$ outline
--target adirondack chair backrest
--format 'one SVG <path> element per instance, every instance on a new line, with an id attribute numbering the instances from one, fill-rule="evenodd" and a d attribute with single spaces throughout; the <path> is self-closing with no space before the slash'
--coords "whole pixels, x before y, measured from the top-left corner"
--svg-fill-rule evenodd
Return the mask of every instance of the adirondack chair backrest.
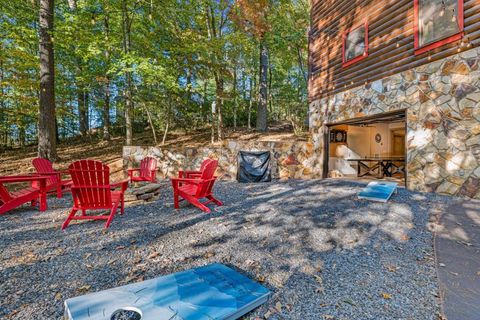
<path id="1" fill-rule="evenodd" d="M 33 165 L 38 173 L 41 174 L 51 173 L 55 172 L 55 171 L 52 164 L 49 160 L 42 158 L 35 158 L 32 162 Z M 46 182 L 47 186 L 52 185 L 59 183 L 57 175 L 50 175 Z"/>
<path id="2" fill-rule="evenodd" d="M 200 179 L 206 182 L 203 183 L 198 185 L 197 194 L 195 195 L 199 198 L 200 198 L 204 197 L 210 194 L 212 188 L 214 183 L 214 180 L 212 180 L 214 177 L 215 172 L 218 166 L 218 161 L 216 160 L 210 160 L 210 162 L 206 164 L 204 169 L 202 172 Z"/>
<path id="3" fill-rule="evenodd" d="M 102 208 L 108 209 L 112 206 L 111 192 L 109 178 L 109 167 L 101 162 L 92 160 L 83 160 L 72 163 L 69 167 L 69 171 L 73 181 L 72 192 L 76 207 L 89 209 Z"/>
<path id="4" fill-rule="evenodd" d="M 150 157 L 146 157 L 141 161 L 140 166 L 140 176 L 143 177 L 153 178 L 154 172 L 157 168 L 157 162 L 155 158 Z"/>
<path id="5" fill-rule="evenodd" d="M 214 160 L 211 159 L 207 159 L 203 160 L 203 161 L 200 167 L 199 171 L 203 172 L 205 168 L 205 166 L 210 162 Z"/>

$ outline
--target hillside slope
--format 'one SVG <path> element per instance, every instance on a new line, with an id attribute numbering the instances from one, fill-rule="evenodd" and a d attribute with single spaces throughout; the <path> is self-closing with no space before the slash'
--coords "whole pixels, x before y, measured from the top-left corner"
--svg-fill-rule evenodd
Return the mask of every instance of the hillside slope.
<path id="1" fill-rule="evenodd" d="M 102 161 L 110 166 L 115 179 L 120 178 L 122 167 L 122 150 L 124 143 L 124 137 L 115 137 L 109 142 L 102 141 L 95 137 L 88 137 L 84 139 L 77 138 L 70 141 L 59 144 L 57 150 L 59 158 L 55 164 L 55 168 L 61 170 L 66 170 L 71 162 L 81 159 L 93 159 Z M 15 149 L 6 151 L 0 154 L 0 176 L 33 173 L 34 169 L 31 163 L 33 159 L 37 156 L 37 150 L 36 146 L 31 146 L 27 147 Z M 269 132 L 261 134 L 241 128 L 234 132 L 230 130 L 226 131 L 224 140 L 248 140 L 271 141 L 280 141 L 302 139 L 306 139 L 306 136 L 297 136 L 292 132 L 292 128 L 287 124 L 282 123 L 271 126 Z M 185 147 L 200 147 L 210 145 L 210 131 L 206 129 L 187 134 L 180 132 L 173 132 L 169 134 L 165 145 L 160 145 L 161 148 L 169 148 L 173 150 Z M 150 131 L 145 133 L 136 135 L 134 141 L 134 145 L 143 146 L 152 146 L 154 143 Z"/>

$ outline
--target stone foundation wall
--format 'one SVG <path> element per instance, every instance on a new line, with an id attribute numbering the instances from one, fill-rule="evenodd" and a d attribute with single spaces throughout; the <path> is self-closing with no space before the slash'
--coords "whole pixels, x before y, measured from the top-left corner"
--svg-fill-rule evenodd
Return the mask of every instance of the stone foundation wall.
<path id="1" fill-rule="evenodd" d="M 480 49 L 475 48 L 444 59 L 403 72 L 327 98 L 310 102 L 310 122 L 313 151 L 321 168 L 323 156 L 323 138 L 324 124 L 362 116 L 371 115 L 396 110 L 407 109 L 407 175 L 408 187 L 412 190 L 443 193 L 480 199 L 480 76 L 479 63 Z"/>
<path id="2" fill-rule="evenodd" d="M 217 159 L 219 162 L 219 167 L 217 173 L 222 179 L 229 180 L 235 180 L 237 172 L 237 157 L 239 151 L 270 151 L 272 155 L 272 177 L 275 179 L 309 179 L 321 177 L 322 168 L 315 166 L 315 159 L 316 155 L 313 152 L 313 146 L 311 143 L 302 141 L 280 142 L 245 141 L 226 141 L 222 146 L 216 147 L 192 148 L 187 148 L 177 151 L 173 151 L 156 147 L 124 147 L 123 152 L 123 163 L 124 169 L 132 167 L 137 167 L 139 163 L 144 157 L 151 156 L 157 159 L 159 168 L 158 178 L 166 178 L 176 176 L 179 170 L 191 170 L 198 169 L 202 161 L 207 158 Z"/>

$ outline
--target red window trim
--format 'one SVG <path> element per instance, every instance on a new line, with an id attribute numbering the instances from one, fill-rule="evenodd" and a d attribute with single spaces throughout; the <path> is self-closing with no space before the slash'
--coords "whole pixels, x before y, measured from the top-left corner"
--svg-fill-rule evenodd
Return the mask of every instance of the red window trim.
<path id="1" fill-rule="evenodd" d="M 344 68 L 345 68 L 355 63 L 368 57 L 369 53 L 369 41 L 368 22 L 366 19 L 363 23 L 355 27 L 349 29 L 344 32 L 342 36 L 342 64 Z M 356 57 L 352 59 L 347 61 L 346 58 L 345 54 L 346 48 L 346 42 L 348 34 L 360 28 L 365 26 L 365 50 L 363 54 Z"/>
<path id="2" fill-rule="evenodd" d="M 457 20 L 459 24 L 459 32 L 448 37 L 422 46 L 419 45 L 420 42 L 419 37 L 419 0 L 414 0 L 414 41 L 415 55 L 419 55 L 429 51 L 440 47 L 453 42 L 461 40 L 464 36 L 464 0 L 457 0 L 458 4 L 458 13 Z"/>

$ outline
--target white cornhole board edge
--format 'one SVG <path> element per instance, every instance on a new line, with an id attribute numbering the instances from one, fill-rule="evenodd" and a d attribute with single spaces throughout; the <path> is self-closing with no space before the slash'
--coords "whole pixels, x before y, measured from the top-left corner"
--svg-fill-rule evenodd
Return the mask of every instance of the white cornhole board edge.
<path id="1" fill-rule="evenodd" d="M 371 182 L 359 193 L 358 198 L 364 200 L 369 200 L 379 202 L 386 203 L 397 190 L 398 183 L 393 182 L 375 181 Z"/>

